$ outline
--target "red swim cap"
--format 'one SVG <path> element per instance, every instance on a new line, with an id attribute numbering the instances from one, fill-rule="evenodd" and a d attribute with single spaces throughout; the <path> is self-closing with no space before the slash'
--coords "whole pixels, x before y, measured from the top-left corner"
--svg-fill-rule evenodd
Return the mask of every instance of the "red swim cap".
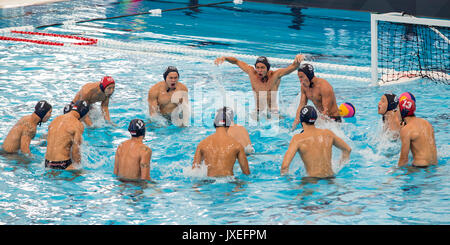
<path id="1" fill-rule="evenodd" d="M 112 77 L 108 76 L 104 76 L 102 80 L 101 79 L 100 87 L 103 92 L 104 92 L 104 89 L 111 84 L 115 83 L 114 79 Z"/>
<path id="2" fill-rule="evenodd" d="M 415 103 L 412 99 L 406 98 L 399 103 L 399 107 L 402 118 L 406 117 L 407 116 L 414 116 L 414 113 L 416 109 Z"/>

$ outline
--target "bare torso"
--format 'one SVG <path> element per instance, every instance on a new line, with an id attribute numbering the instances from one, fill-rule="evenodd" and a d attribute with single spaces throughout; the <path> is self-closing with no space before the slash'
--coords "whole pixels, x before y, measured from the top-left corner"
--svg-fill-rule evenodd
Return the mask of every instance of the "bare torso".
<path id="1" fill-rule="evenodd" d="M 87 83 L 83 85 L 79 92 L 78 92 L 72 102 L 75 102 L 79 100 L 84 100 L 90 105 L 91 105 L 97 102 L 102 102 L 106 100 L 107 96 L 99 89 L 98 89 L 100 85 L 100 82 L 94 82 L 92 83 Z"/>
<path id="2" fill-rule="evenodd" d="M 262 111 L 267 109 L 270 112 L 278 112 L 279 108 L 278 107 L 278 103 L 277 99 L 278 91 L 281 79 L 281 77 L 275 76 L 273 71 L 269 71 L 267 74 L 267 81 L 263 81 L 260 79 L 255 71 L 254 73 L 249 73 L 249 76 L 253 91 L 254 92 L 255 102 L 258 111 Z"/>
<path id="3" fill-rule="evenodd" d="M 402 134 L 408 134 L 410 139 L 410 148 L 413 156 L 413 160 L 412 164 L 416 166 L 425 166 L 437 164 L 437 153 L 434 134 L 434 130 L 429 122 L 421 118 L 414 117 L 410 120 L 408 120 L 407 125 L 401 128 Z"/>
<path id="4" fill-rule="evenodd" d="M 37 126 L 33 123 L 32 122 L 31 115 L 30 115 L 22 117 L 14 126 L 13 126 L 8 134 L 5 139 L 2 146 L 4 151 L 10 153 L 16 153 L 20 149 L 21 143 L 21 139 L 24 134 L 26 134 L 32 139 L 35 137 L 36 131 Z"/>
<path id="5" fill-rule="evenodd" d="M 231 126 L 230 126 L 227 132 L 228 134 L 241 144 L 244 148 L 249 145 L 251 145 L 251 143 L 248 132 L 247 131 L 244 126 L 239 125 L 235 124 Z"/>
<path id="6" fill-rule="evenodd" d="M 135 141 L 130 139 L 120 144 L 117 150 L 116 155 L 117 166 L 116 167 L 117 174 L 120 178 L 128 180 L 134 180 L 141 179 L 142 173 L 143 169 L 149 168 L 151 166 L 143 166 L 147 168 L 142 168 L 142 156 L 147 152 L 151 155 L 151 149 L 147 146 L 141 142 Z"/>
<path id="7" fill-rule="evenodd" d="M 329 116 L 335 117 L 339 116 L 339 112 L 334 92 L 332 86 L 325 80 L 321 78 L 317 78 L 318 82 L 315 82 L 313 87 L 311 88 L 303 86 L 301 88 L 306 96 L 307 99 L 312 101 L 315 107 L 322 113 L 326 112 L 326 115 Z M 328 106 L 323 103 L 324 100 L 323 94 L 327 93 L 330 98 L 325 98 L 329 100 Z"/>
<path id="8" fill-rule="evenodd" d="M 239 152 L 242 147 L 237 141 L 230 136 L 226 134 L 218 134 L 216 133 L 209 136 L 202 141 L 200 143 L 198 147 L 203 160 L 205 164 L 208 168 L 208 176 L 216 177 L 221 176 L 230 176 L 234 175 L 233 171 L 233 167 L 238 157 Z"/>
<path id="9" fill-rule="evenodd" d="M 164 81 L 162 81 L 152 86 L 149 91 L 148 96 L 149 106 L 156 106 L 160 114 L 165 116 L 169 116 L 175 109 L 179 104 L 183 103 L 183 98 L 187 94 L 180 92 L 182 91 L 187 93 L 188 91 L 187 87 L 183 84 L 179 82 L 176 85 L 176 90 L 171 90 L 167 93 L 167 88 Z M 150 108 L 150 112 L 155 111 L 155 109 Z M 184 99 L 188 100 L 186 96 Z M 151 103 L 155 103 L 156 101 L 156 105 Z"/>
<path id="10" fill-rule="evenodd" d="M 333 139 L 332 135 L 328 133 L 328 130 L 320 129 L 314 128 L 316 129 L 301 133 L 294 136 L 294 140 L 297 142 L 300 155 L 303 162 L 305 166 L 308 176 L 313 177 L 321 177 L 320 178 L 333 176 L 332 165 L 331 158 L 332 160 L 332 151 Z"/>
<path id="11" fill-rule="evenodd" d="M 50 123 L 49 127 L 47 139 L 47 150 L 45 155 L 45 159 L 51 161 L 65 161 L 69 159 L 75 162 L 66 169 L 68 170 L 76 168 L 76 165 L 80 163 L 81 160 L 79 155 L 79 151 L 75 154 L 73 151 L 73 147 L 77 147 L 78 150 L 81 143 L 81 136 L 84 130 L 84 126 L 76 117 L 72 116 L 72 113 L 77 113 L 73 111 L 71 112 L 57 117 Z"/>

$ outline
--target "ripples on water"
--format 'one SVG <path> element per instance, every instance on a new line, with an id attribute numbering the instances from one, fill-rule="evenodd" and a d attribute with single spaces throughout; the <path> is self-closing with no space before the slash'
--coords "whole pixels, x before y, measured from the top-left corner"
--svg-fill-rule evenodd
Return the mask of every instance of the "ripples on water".
<path id="1" fill-rule="evenodd" d="M 257 154 L 248 157 L 252 175 L 242 175 L 237 163 L 234 170 L 235 177 L 214 179 L 206 177 L 206 168 L 191 170 L 192 160 L 197 144 L 208 135 L 214 132 L 212 125 L 213 114 L 223 101 L 224 94 L 246 100 L 244 105 L 251 109 L 253 97 L 247 78 L 236 67 L 227 64 L 217 67 L 211 63 L 155 58 L 150 55 L 133 54 L 118 50 L 58 48 L 18 43 L 0 42 L 0 141 L 20 117 L 31 113 L 36 101 L 46 98 L 53 106 L 53 118 L 61 114 L 65 104 L 69 102 L 84 83 L 99 80 L 105 73 L 116 79 L 116 90 L 110 103 L 111 118 L 119 127 L 108 126 L 102 119 L 99 106 L 94 107 L 95 127 L 85 129 L 82 151 L 83 169 L 73 172 L 45 170 L 43 166 L 46 142 L 39 138 L 46 132 L 48 123 L 42 125 L 32 143 L 32 159 L 17 155 L 0 154 L 0 224 L 449 224 L 449 193 L 449 149 L 448 110 L 445 102 L 449 100 L 449 86 L 424 81 L 388 87 L 370 87 L 367 83 L 333 79 L 329 80 L 334 87 L 338 104 L 349 101 L 356 106 L 356 121 L 340 125 L 318 121 L 317 127 L 330 129 L 345 140 L 353 149 L 349 163 L 344 166 L 336 166 L 340 153 L 334 148 L 333 163 L 337 174 L 335 178 L 321 180 L 304 177 L 306 172 L 298 154 L 294 159 L 288 176 L 279 176 L 281 162 L 294 133 L 289 131 L 298 104 L 299 82 L 294 73 L 282 78 L 279 95 L 282 118 L 278 126 L 268 122 L 256 123 L 245 119 L 250 136 Z M 208 8 L 194 17 L 174 12 L 169 14 L 171 24 L 180 23 L 184 29 L 163 23 L 167 18 L 138 17 L 119 21 L 108 21 L 91 24 L 111 28 L 133 28 L 133 34 L 109 34 L 97 31 L 88 34 L 130 42 L 151 43 L 158 39 L 176 45 L 207 41 L 221 42 L 231 44 L 214 48 L 250 54 L 264 54 L 271 57 L 292 58 L 298 50 L 309 51 L 317 61 L 367 66 L 369 59 L 369 16 L 357 13 L 343 26 L 341 12 L 315 9 L 306 10 L 301 32 L 284 26 L 291 25 L 286 16 L 275 12 L 289 12 L 285 7 L 268 5 L 272 12 L 264 12 L 276 17 L 270 25 L 281 26 L 273 37 L 257 36 L 254 28 L 242 33 L 231 32 L 236 26 L 224 26 L 209 35 L 199 30 L 209 30 L 217 17 L 233 15 L 249 18 L 252 23 L 265 23 L 269 19 L 254 9 L 265 9 L 267 5 L 245 4 L 241 9 L 249 11 L 234 11 L 227 8 Z M 149 124 L 145 142 L 153 151 L 151 167 L 151 182 L 121 182 L 112 174 L 115 150 L 120 143 L 129 137 L 127 127 L 130 120 L 136 118 L 148 119 L 147 92 L 151 85 L 162 79 L 162 73 L 168 65 L 176 65 L 180 71 L 180 81 L 188 85 L 194 117 L 189 128 L 178 128 L 162 120 Z M 381 120 L 377 112 L 377 102 L 384 92 L 399 93 L 409 91 L 416 95 L 418 103 L 417 115 L 430 121 L 435 127 L 439 164 L 426 169 L 396 168 L 400 145 L 382 134 Z M 11 20 L 16 26 L 36 22 L 46 24 L 72 18 L 63 14 L 48 19 L 42 14 Z M 113 7 L 97 7 L 79 18 L 93 18 L 130 11 Z M 54 27 L 43 31 L 82 33 L 80 31 Z M 88 2 L 78 1 L 72 6 L 76 11 L 84 6 L 92 6 Z M 311 20 L 321 22 L 322 28 L 312 28 Z M 154 7 L 134 5 L 132 11 Z M 306 41 L 298 37 L 328 37 Z M 33 11 L 61 11 L 60 7 Z M 347 75 L 356 75 L 343 71 L 325 71 Z M 237 30 L 244 29 L 245 23 L 237 23 Z M 264 41 L 275 45 L 260 45 Z M 273 64 L 277 68 L 286 64 Z M 287 31 L 290 36 L 280 36 Z"/>

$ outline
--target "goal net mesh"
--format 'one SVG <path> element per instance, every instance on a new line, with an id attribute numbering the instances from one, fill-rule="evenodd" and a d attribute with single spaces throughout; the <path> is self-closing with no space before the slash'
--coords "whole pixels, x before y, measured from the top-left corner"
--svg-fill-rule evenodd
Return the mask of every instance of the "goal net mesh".
<path id="1" fill-rule="evenodd" d="M 446 27 L 401 23 L 390 22 L 386 21 L 378 21 L 378 80 L 385 82 L 390 82 L 399 80 L 399 79 L 420 77 L 450 84 L 450 28 Z"/>

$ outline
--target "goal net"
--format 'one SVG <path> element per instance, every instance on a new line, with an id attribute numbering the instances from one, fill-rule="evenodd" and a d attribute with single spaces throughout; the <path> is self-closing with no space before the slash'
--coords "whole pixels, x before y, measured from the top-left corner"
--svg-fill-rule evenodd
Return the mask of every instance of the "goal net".
<path id="1" fill-rule="evenodd" d="M 387 14 L 371 14 L 371 59 L 372 81 L 381 85 L 391 84 L 405 82 L 421 78 L 426 78 L 431 80 L 450 84 L 450 20 L 445 20 L 418 18 L 412 16 L 395 13 Z"/>

